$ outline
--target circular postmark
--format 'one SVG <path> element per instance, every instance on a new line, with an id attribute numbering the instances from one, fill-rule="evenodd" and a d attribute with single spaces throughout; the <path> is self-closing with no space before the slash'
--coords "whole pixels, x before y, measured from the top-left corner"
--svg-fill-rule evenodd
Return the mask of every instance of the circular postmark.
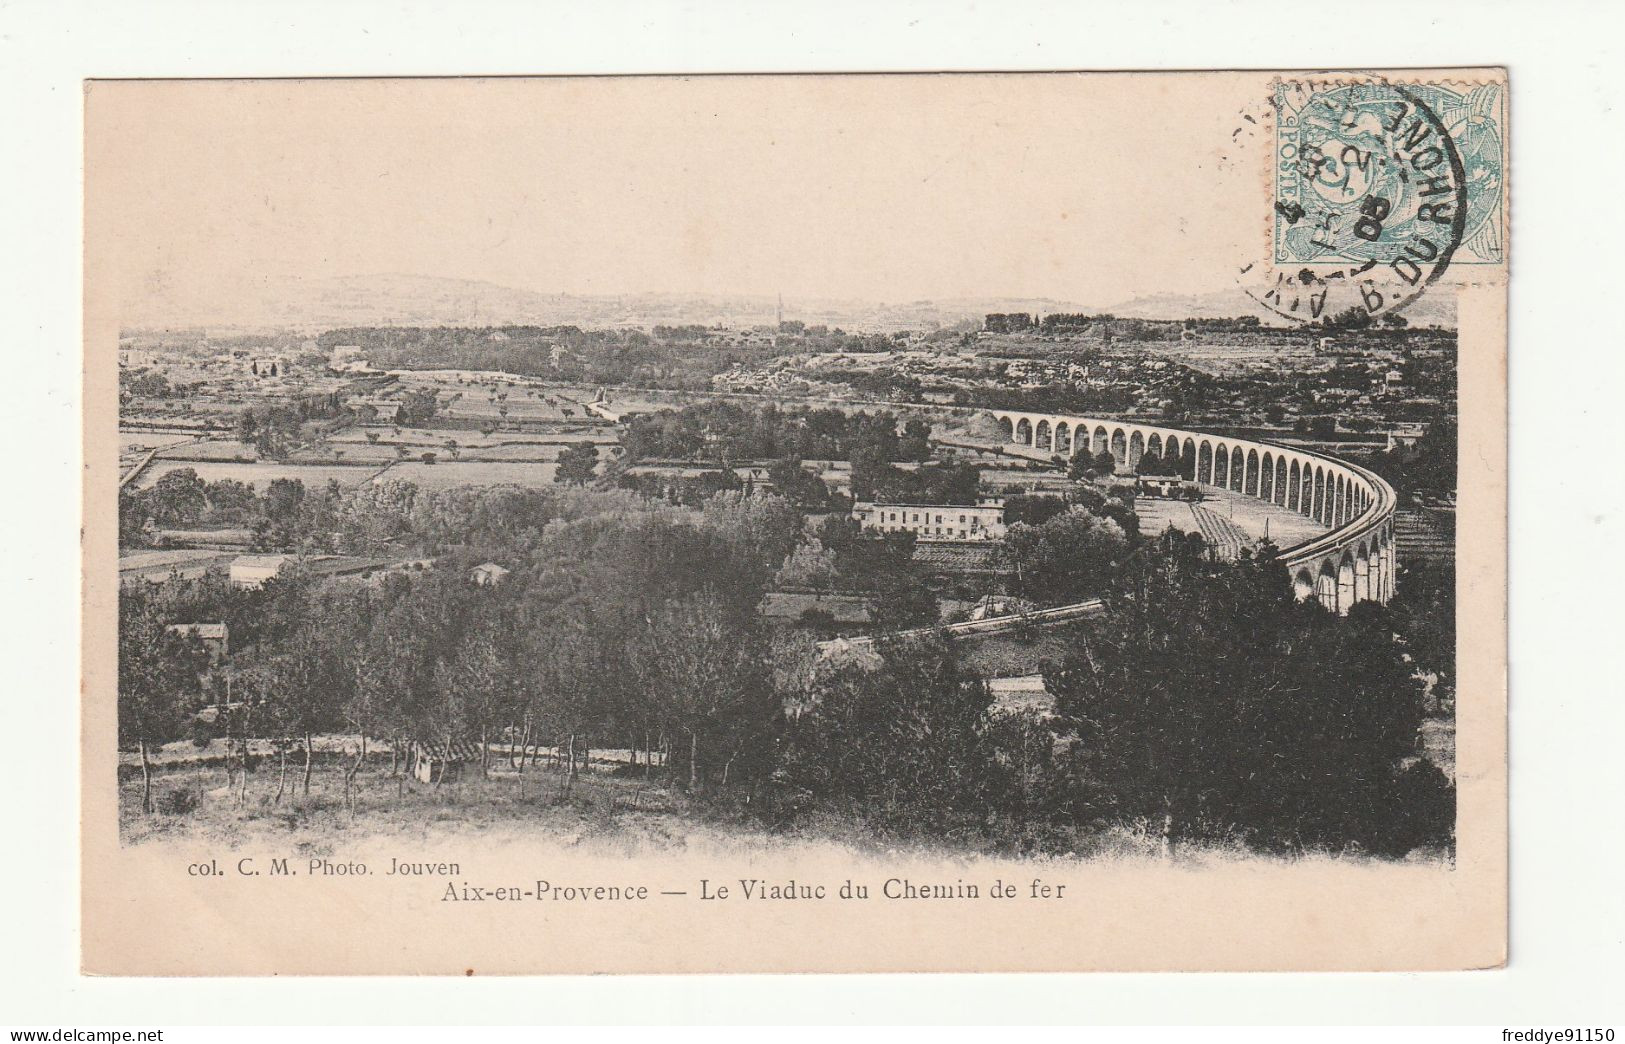
<path id="1" fill-rule="evenodd" d="M 1444 274 L 1462 243 L 1468 221 L 1468 184 L 1462 158 L 1451 134 L 1419 86 L 1373 81 L 1328 83 L 1280 82 L 1272 95 L 1270 256 L 1240 269 L 1242 287 L 1255 302 L 1281 317 L 1306 324 L 1361 325 L 1406 308 Z"/>

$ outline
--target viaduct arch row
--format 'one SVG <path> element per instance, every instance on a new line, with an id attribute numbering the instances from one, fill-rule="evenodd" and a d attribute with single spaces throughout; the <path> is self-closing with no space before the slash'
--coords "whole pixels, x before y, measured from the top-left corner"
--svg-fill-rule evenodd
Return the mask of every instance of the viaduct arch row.
<path id="1" fill-rule="evenodd" d="M 1280 551 L 1300 601 L 1312 597 L 1334 612 L 1345 613 L 1358 601 L 1388 602 L 1397 587 L 1394 527 L 1395 491 L 1386 481 L 1368 470 L 1323 454 L 1262 442 L 1151 425 L 1065 415 L 989 410 L 1012 444 L 1070 458 L 1079 453 L 1111 453 L 1121 468 L 1133 469 L 1146 454 L 1179 461 L 1182 476 L 1203 485 L 1242 493 L 1300 513 L 1328 527 L 1330 531 Z"/>

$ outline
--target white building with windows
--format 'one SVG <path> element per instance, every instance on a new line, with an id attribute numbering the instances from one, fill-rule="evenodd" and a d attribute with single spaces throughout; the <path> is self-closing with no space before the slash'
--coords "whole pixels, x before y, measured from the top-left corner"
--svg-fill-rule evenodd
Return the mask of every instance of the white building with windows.
<path id="1" fill-rule="evenodd" d="M 1005 533 L 1003 500 L 990 498 L 987 502 L 971 505 L 935 505 L 857 502 L 852 508 L 852 516 L 865 530 L 883 532 L 912 531 L 920 541 L 988 541 L 1002 539 Z"/>

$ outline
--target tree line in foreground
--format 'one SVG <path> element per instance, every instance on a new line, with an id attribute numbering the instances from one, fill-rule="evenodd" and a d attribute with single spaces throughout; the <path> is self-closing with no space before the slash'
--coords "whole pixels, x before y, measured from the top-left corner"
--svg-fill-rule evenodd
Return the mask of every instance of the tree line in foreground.
<path id="1" fill-rule="evenodd" d="M 1268 548 L 1237 563 L 1216 562 L 1192 541 L 1171 537 L 1137 546 L 1106 580 L 1110 613 L 1068 635 L 1066 654 L 1044 668 L 1054 713 L 1004 711 L 947 637 L 880 643 L 878 657 L 823 660 L 806 632 L 768 630 L 756 610 L 774 574 L 800 546 L 801 518 L 779 498 L 722 493 L 701 510 L 639 509 L 577 493 L 542 526 L 521 528 L 502 583 L 478 584 L 468 570 L 479 558 L 453 550 L 426 572 L 394 574 L 372 584 L 289 576 L 248 592 L 208 579 L 126 591 L 120 600 L 120 741 L 146 764 L 153 746 L 187 736 L 199 705 L 215 700 L 225 709 L 211 728 L 228 737 L 244 793 L 252 772 L 269 801 L 300 800 L 314 774 L 313 737 L 349 737 L 336 768 L 348 796 L 369 744 L 471 750 L 480 771 L 505 755 L 522 775 L 540 747 L 577 753 L 593 747 L 629 750 L 632 768 L 687 794 L 696 812 L 744 816 L 778 829 L 797 829 L 833 815 L 889 836 L 947 839 L 1000 849 L 1073 851 L 1114 829 L 1136 831 L 1165 843 L 1236 841 L 1264 850 L 1358 849 L 1390 855 L 1450 840 L 1454 800 L 1446 780 L 1417 754 L 1423 694 L 1386 608 L 1363 602 L 1345 619 L 1292 599 L 1285 572 Z M 230 659 L 212 665 L 203 644 L 168 625 L 224 619 L 233 642 Z M 270 773 L 249 746 L 274 749 Z"/>

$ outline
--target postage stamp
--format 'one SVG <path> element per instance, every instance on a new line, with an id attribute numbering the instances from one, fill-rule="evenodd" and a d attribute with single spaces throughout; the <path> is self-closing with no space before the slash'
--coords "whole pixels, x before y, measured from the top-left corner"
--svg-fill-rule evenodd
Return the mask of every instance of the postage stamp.
<path id="1" fill-rule="evenodd" d="M 1276 86 L 1277 189 L 1274 244 L 1276 262 L 1387 264 L 1415 280 L 1431 260 L 1426 242 L 1440 248 L 1459 217 L 1460 235 L 1454 238 L 1449 265 L 1498 264 L 1504 261 L 1503 165 L 1506 91 L 1501 83 L 1455 87 L 1427 84 L 1352 83 L 1317 88 L 1283 81 Z"/>
<path id="2" fill-rule="evenodd" d="M 1401 83 L 1378 78 L 1370 81 L 1276 81 L 1272 100 L 1275 128 L 1272 162 L 1271 272 L 1243 271 L 1255 282 L 1249 296 L 1283 317 L 1308 323 L 1354 310 L 1368 320 L 1406 308 L 1453 266 L 1495 266 L 1505 263 L 1504 175 L 1506 94 L 1504 83 L 1457 84 Z"/>

